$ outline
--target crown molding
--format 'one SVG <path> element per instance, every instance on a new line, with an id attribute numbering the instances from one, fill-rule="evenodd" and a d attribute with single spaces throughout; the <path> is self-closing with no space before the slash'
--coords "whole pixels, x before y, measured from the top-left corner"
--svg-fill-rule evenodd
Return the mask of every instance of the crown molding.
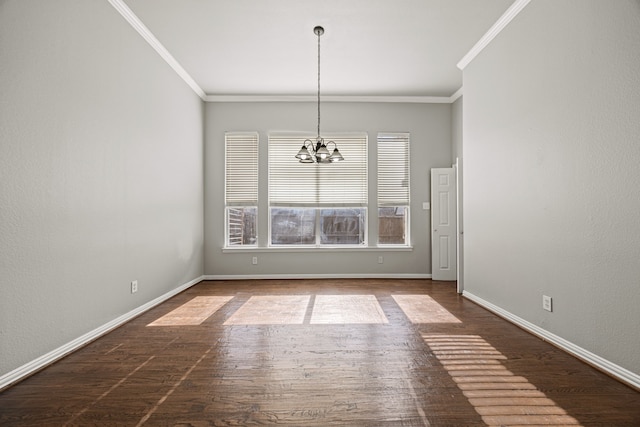
<path id="1" fill-rule="evenodd" d="M 122 16 L 187 84 L 204 102 L 315 102 L 317 97 L 310 95 L 214 95 L 206 93 L 137 16 L 122 0 L 107 0 Z M 461 96 L 462 87 L 451 96 L 388 96 L 326 95 L 322 97 L 323 101 L 330 102 L 375 103 L 406 103 L 429 104 L 451 104 Z"/>
<path id="2" fill-rule="evenodd" d="M 516 0 L 473 47 L 458 63 L 457 67 L 462 70 L 501 32 L 524 8 L 531 0 Z"/>
<path id="3" fill-rule="evenodd" d="M 107 0 L 125 19 L 147 42 L 187 84 L 200 98 L 204 100 L 206 96 L 205 92 L 160 42 L 125 3 L 123 0 Z"/>
<path id="4" fill-rule="evenodd" d="M 339 95 L 322 95 L 323 102 L 342 102 L 365 103 L 406 103 L 445 104 L 452 103 L 452 97 L 436 96 L 361 96 Z M 313 102 L 317 101 L 317 97 L 312 95 L 206 95 L 204 99 L 207 102 Z"/>
<path id="5" fill-rule="evenodd" d="M 463 94 L 463 87 L 460 87 L 454 94 L 449 97 L 450 101 L 450 103 L 453 103 L 460 98 Z"/>

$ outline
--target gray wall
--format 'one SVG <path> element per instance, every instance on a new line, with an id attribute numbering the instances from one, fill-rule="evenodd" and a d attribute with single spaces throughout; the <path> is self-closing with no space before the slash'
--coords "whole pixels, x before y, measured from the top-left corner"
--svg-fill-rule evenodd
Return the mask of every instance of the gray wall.
<path id="1" fill-rule="evenodd" d="M 265 250 L 258 253 L 223 253 L 224 233 L 224 131 L 258 131 L 260 135 L 260 158 L 259 244 L 266 248 L 268 239 L 267 161 L 266 154 L 268 132 L 290 130 L 314 132 L 317 125 L 317 104 L 312 103 L 210 103 L 206 105 L 205 132 L 205 274 L 218 276 L 269 275 L 379 275 L 388 274 L 423 275 L 431 273 L 430 236 L 430 211 L 422 210 L 422 202 L 430 200 L 429 170 L 433 167 L 449 167 L 451 163 L 451 133 L 450 104 L 379 104 L 357 103 L 322 103 L 322 132 L 363 131 L 369 134 L 369 241 L 375 244 L 377 237 L 375 210 L 376 196 L 376 138 L 379 131 L 410 131 L 411 138 L 411 228 L 413 251 L 365 251 L 361 250 L 312 252 L 290 251 L 285 253 Z M 259 265 L 251 265 L 251 256 L 259 256 Z M 377 264 L 378 256 L 384 256 L 384 264 Z"/>
<path id="2" fill-rule="evenodd" d="M 640 322 L 640 93 L 640 3 L 636 1 L 567 0 L 563 1 L 539 0 L 530 3 L 464 71 L 464 126 L 465 290 L 632 372 L 640 373 L 638 326 Z M 541 300 L 543 294 L 553 297 L 553 313 L 543 311 Z"/>
<path id="3" fill-rule="evenodd" d="M 203 103 L 106 1 L 15 1 L 0 1 L 0 227 L 0 376 L 33 360 L 203 274 Z M 139 280 L 139 293 L 130 294 L 130 280 Z"/>

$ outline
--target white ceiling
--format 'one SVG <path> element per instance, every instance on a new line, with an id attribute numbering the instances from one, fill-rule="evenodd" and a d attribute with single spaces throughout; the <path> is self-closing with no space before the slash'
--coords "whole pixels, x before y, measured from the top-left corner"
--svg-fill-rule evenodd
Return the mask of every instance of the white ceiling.
<path id="1" fill-rule="evenodd" d="M 323 95 L 360 96 L 450 96 L 462 86 L 462 72 L 455 66 L 463 57 L 512 4 L 512 0 L 190 0 L 123 0 L 126 4 L 203 90 L 208 95 L 314 95 L 317 90 L 317 38 L 312 29 L 321 24 L 326 32 L 321 38 L 321 90 Z"/>

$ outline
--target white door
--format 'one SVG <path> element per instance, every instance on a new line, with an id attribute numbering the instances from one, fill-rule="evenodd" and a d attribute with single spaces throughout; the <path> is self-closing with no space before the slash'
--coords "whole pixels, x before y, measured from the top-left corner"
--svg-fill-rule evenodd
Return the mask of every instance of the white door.
<path id="1" fill-rule="evenodd" d="M 457 265 L 456 258 L 457 254 L 456 205 L 456 176 L 454 168 L 439 168 L 431 170 L 431 204 L 432 256 L 432 280 L 457 280 Z"/>

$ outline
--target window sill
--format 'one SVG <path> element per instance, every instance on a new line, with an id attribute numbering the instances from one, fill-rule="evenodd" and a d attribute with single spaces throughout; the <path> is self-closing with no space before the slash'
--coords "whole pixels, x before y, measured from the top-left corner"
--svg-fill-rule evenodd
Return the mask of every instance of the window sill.
<path id="1" fill-rule="evenodd" d="M 342 247 L 338 246 L 330 247 L 309 247 L 295 246 L 293 247 L 243 247 L 235 248 L 227 247 L 221 248 L 223 253 L 300 253 L 307 252 L 311 253 L 326 252 L 406 252 L 413 251 L 413 246 L 379 246 L 357 247 Z"/>

